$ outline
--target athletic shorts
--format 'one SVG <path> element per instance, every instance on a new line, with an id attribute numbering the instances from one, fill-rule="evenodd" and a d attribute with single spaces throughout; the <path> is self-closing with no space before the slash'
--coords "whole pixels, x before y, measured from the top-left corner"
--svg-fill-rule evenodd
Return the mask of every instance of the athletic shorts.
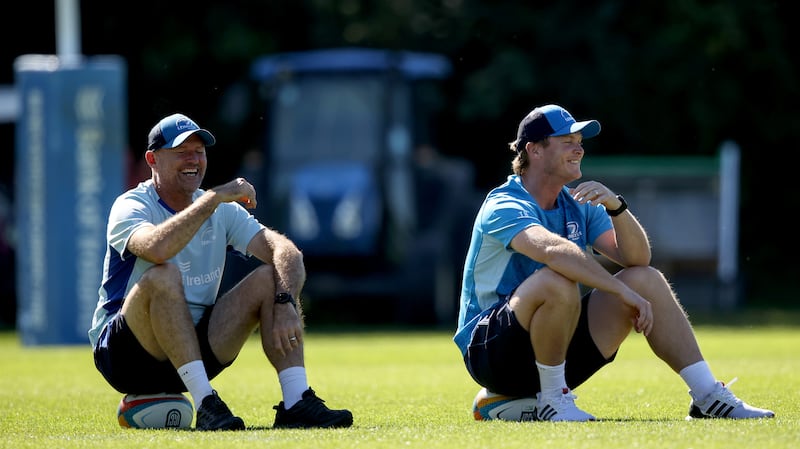
<path id="1" fill-rule="evenodd" d="M 111 386 L 121 393 L 144 394 L 187 392 L 187 389 L 170 360 L 162 361 L 157 360 L 142 347 L 127 324 L 124 316 L 118 314 L 103 328 L 94 351 L 94 358 L 96 367 Z M 233 363 L 221 364 L 212 352 L 208 339 L 208 326 L 213 307 L 209 307 L 195 328 L 200 346 L 202 359 L 206 369 L 208 377 L 212 379 Z"/>
<path id="2" fill-rule="evenodd" d="M 473 333 L 465 359 L 466 366 L 470 374 L 477 383 L 495 393 L 511 396 L 534 397 L 540 390 L 539 375 L 529 334 L 520 324 L 505 299 L 493 305 L 489 314 L 479 321 Z M 608 359 L 604 358 L 594 343 L 589 333 L 587 309 L 589 298 L 588 292 L 582 299 L 582 308 L 577 327 L 569 345 L 566 357 L 565 372 L 567 385 L 571 390 L 580 385 L 605 365 L 614 360 L 616 352 Z"/>

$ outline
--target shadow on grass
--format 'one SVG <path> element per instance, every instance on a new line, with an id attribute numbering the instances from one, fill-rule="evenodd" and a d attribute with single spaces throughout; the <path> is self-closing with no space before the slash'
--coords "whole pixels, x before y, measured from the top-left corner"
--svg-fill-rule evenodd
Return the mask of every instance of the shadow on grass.
<path id="1" fill-rule="evenodd" d="M 698 326 L 706 325 L 713 326 L 723 326 L 740 327 L 745 326 L 772 327 L 776 326 L 789 327 L 800 327 L 800 308 L 749 307 L 746 307 L 732 311 L 710 310 L 697 310 L 687 309 L 693 325 Z"/>

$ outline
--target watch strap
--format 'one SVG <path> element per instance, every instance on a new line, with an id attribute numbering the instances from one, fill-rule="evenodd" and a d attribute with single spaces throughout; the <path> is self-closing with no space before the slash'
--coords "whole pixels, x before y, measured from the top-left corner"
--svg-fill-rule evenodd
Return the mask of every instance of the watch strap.
<path id="1" fill-rule="evenodd" d="M 297 306 L 296 301 L 290 293 L 284 292 L 276 294 L 274 301 L 275 304 L 284 304 L 288 303 L 292 304 L 296 308 Z"/>
<path id="2" fill-rule="evenodd" d="M 623 213 L 628 207 L 628 205 L 622 195 L 616 195 L 616 197 L 620 202 L 621 204 L 617 209 L 613 210 L 606 210 L 607 214 L 612 217 L 615 217 Z"/>

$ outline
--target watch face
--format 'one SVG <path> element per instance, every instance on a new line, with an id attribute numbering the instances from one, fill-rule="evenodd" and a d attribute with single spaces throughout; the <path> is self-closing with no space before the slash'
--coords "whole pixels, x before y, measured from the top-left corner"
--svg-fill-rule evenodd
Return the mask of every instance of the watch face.
<path id="1" fill-rule="evenodd" d="M 294 303 L 292 296 L 288 293 L 283 292 L 285 293 L 280 293 L 276 295 L 275 302 L 280 304 L 289 303 Z"/>

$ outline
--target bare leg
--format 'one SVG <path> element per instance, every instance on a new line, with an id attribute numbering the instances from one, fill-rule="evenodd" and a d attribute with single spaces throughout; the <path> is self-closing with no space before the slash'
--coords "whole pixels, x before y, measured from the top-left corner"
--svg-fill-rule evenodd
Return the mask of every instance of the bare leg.
<path id="1" fill-rule="evenodd" d="M 527 279 L 517 288 L 509 303 L 522 327 L 529 331 L 532 345 L 535 349 L 537 361 L 545 365 L 557 365 L 564 362 L 568 346 L 577 325 L 581 308 L 578 285 L 547 268 L 543 268 Z"/>
<path id="2" fill-rule="evenodd" d="M 273 323 L 273 299 L 275 295 L 274 279 L 271 265 L 261 265 L 254 270 L 219 300 L 212 315 L 209 328 L 209 337 L 212 349 L 221 362 L 227 362 L 235 358 L 255 329 L 260 326 L 260 332 L 262 347 L 266 356 L 278 373 L 289 366 L 304 366 L 304 355 L 302 343 L 284 355 L 274 346 L 272 337 Z"/>
<path id="3" fill-rule="evenodd" d="M 648 339 L 648 343 L 656 355 L 663 360 L 676 372 L 689 365 L 703 359 L 692 328 L 684 311 L 667 281 L 659 271 L 651 267 L 630 267 L 620 271 L 615 275 L 652 304 L 655 323 Z M 605 357 L 610 357 L 619 347 L 631 330 L 632 310 L 607 293 L 594 290 L 589 306 L 589 327 L 596 344 Z"/>
<path id="4" fill-rule="evenodd" d="M 122 307 L 122 312 L 130 328 L 145 350 L 159 360 L 169 359 L 176 368 L 191 361 L 201 359 L 199 346 L 194 328 L 194 324 L 185 299 L 179 270 L 171 264 L 155 265 L 146 271 L 139 282 L 131 291 Z"/>
<path id="5" fill-rule="evenodd" d="M 568 347 L 576 328 L 581 313 L 581 303 L 580 292 L 577 284 L 548 268 L 542 268 L 525 280 L 516 290 L 509 303 L 521 325 L 529 332 L 531 344 L 534 349 L 539 377 L 540 392 L 537 396 L 537 418 L 541 420 L 554 421 L 590 421 L 596 419 L 591 415 L 576 407 L 574 403 L 575 396 L 567 388 L 565 373 L 565 360 Z"/>

